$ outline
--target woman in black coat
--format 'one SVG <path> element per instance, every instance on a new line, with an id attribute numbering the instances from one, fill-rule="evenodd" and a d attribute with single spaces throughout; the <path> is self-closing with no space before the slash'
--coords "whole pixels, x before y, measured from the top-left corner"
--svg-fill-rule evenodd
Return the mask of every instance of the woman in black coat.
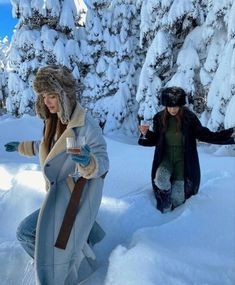
<path id="1" fill-rule="evenodd" d="M 178 87 L 169 87 L 162 90 L 161 97 L 161 104 L 166 107 L 163 111 L 158 112 L 153 119 L 153 131 L 149 130 L 148 126 L 140 126 L 141 135 L 138 142 L 142 146 L 155 146 L 155 151 L 153 160 L 151 178 L 154 192 L 157 202 L 157 209 L 163 213 L 171 210 L 185 202 L 185 200 L 198 192 L 200 181 L 200 169 L 197 148 L 197 140 L 213 144 L 235 144 L 235 127 L 217 132 L 212 132 L 207 128 L 202 126 L 199 120 L 194 113 L 184 106 L 186 103 L 186 94 L 184 90 Z"/>

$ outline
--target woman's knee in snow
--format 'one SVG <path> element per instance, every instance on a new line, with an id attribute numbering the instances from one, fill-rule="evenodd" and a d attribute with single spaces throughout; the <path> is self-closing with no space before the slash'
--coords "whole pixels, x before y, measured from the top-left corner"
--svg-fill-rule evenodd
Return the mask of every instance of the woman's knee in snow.
<path id="1" fill-rule="evenodd" d="M 23 221 L 22 221 L 17 228 L 16 232 L 16 236 L 18 240 L 18 241 L 22 242 L 23 241 L 32 241 L 30 240 L 34 239 L 35 235 L 34 231 L 28 229 L 27 224 Z"/>
<path id="2" fill-rule="evenodd" d="M 174 208 L 184 203 L 185 201 L 184 185 L 184 181 L 178 180 L 180 181 L 175 181 L 172 185 L 172 192 L 171 196 L 172 204 Z"/>
<path id="3" fill-rule="evenodd" d="M 169 190 L 171 188 L 171 184 L 170 179 L 171 174 L 167 168 L 163 167 L 159 167 L 156 173 L 156 175 L 154 181 L 154 182 L 159 189 L 164 190 Z"/>

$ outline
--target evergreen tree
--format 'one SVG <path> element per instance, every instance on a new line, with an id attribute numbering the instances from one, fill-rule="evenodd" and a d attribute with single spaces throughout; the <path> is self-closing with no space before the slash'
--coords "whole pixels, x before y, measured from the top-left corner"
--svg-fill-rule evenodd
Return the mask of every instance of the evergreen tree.
<path id="1" fill-rule="evenodd" d="M 95 103 L 98 98 L 102 97 L 105 88 L 105 84 L 102 80 L 102 76 L 101 76 L 107 67 L 104 58 L 105 51 L 104 46 L 105 41 L 104 38 L 105 25 L 110 18 L 110 13 L 108 9 L 110 4 L 110 0 L 98 0 L 88 1 L 86 0 L 86 4 L 88 8 L 86 16 L 85 29 L 85 37 L 81 41 L 81 51 L 82 55 L 80 63 L 81 69 L 81 76 L 83 76 L 84 91 L 82 95 L 82 103 L 89 109 L 93 109 Z"/>
<path id="2" fill-rule="evenodd" d="M 170 86 L 175 85 L 180 86 L 186 90 L 192 97 L 196 92 L 195 82 L 199 74 L 200 53 L 197 49 L 197 42 L 190 41 L 190 34 L 205 21 L 206 1 L 198 0 L 145 0 L 142 2 L 141 15 L 141 30 L 140 38 L 142 47 L 147 49 L 145 61 L 141 73 L 137 95 L 137 100 L 139 103 L 139 115 L 150 120 L 156 112 L 160 110 L 159 99 L 160 89 L 165 86 Z M 188 36 L 188 40 L 185 41 Z"/>
<path id="3" fill-rule="evenodd" d="M 209 1 L 199 0 L 183 1 L 173 0 L 155 0 L 149 1 L 145 0 L 142 2 L 141 15 L 141 30 L 140 38 L 142 47 L 147 49 L 145 61 L 142 69 L 138 87 L 137 98 L 139 105 L 139 115 L 150 120 L 156 112 L 160 110 L 159 101 L 160 89 L 163 87 L 176 85 L 184 88 L 189 95 L 189 99 L 190 107 L 193 108 L 200 117 L 203 123 L 213 130 L 230 127 L 235 125 L 235 118 L 233 114 L 235 107 L 234 87 L 235 83 L 234 53 L 235 41 L 234 37 L 235 31 L 235 4 L 233 0 L 223 1 L 219 1 L 213 0 Z"/>
<path id="4" fill-rule="evenodd" d="M 6 37 L 2 40 L 0 40 L 0 114 L 3 110 L 4 107 L 5 109 L 5 104 L 6 98 L 8 94 L 7 81 L 8 83 L 8 75 L 6 70 L 7 64 L 7 58 L 9 51 L 9 42 L 7 37 Z"/>
<path id="5" fill-rule="evenodd" d="M 134 0 L 115 0 L 113 1 L 92 1 L 98 5 L 92 11 L 88 10 L 86 27 L 90 43 L 93 47 L 93 52 L 89 66 L 89 71 L 84 79 L 85 89 L 83 95 L 88 109 L 92 109 L 93 113 L 102 124 L 106 123 L 103 131 L 107 132 L 122 128 L 127 133 L 131 133 L 136 132 L 136 124 L 137 106 L 135 97 L 140 69 L 141 58 L 138 38 L 140 21 L 139 16 L 140 11 Z"/>
<path id="6" fill-rule="evenodd" d="M 32 83 L 35 73 L 39 66 L 55 63 L 66 66 L 73 71 L 76 78 L 79 78 L 79 73 L 77 63 L 80 56 L 80 50 L 78 41 L 79 35 L 77 27 L 79 24 L 79 7 L 76 0 L 39 0 L 27 1 L 14 0 L 13 5 L 13 13 L 19 20 L 14 34 L 12 40 L 11 48 L 9 56 L 9 63 L 11 70 L 9 74 L 9 80 L 8 84 L 9 90 L 9 96 L 7 100 L 7 110 L 13 114 L 18 115 L 26 113 L 34 113 L 34 93 L 32 89 Z"/>
<path id="7" fill-rule="evenodd" d="M 235 106 L 235 3 L 233 0 L 223 1 L 218 1 L 214 0 L 210 2 L 210 7 L 206 19 L 204 31 L 204 37 L 206 45 L 207 56 L 201 70 L 204 86 L 208 91 L 207 102 L 207 108 L 204 113 L 204 118 L 208 123 L 209 128 L 216 130 L 235 126 L 235 118 L 234 114 Z"/>

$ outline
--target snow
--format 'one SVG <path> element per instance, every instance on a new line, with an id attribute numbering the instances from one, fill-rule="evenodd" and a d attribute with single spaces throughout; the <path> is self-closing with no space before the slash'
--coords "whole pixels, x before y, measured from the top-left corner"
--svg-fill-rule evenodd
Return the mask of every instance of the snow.
<path id="1" fill-rule="evenodd" d="M 56 59 L 57 62 L 63 66 L 67 66 L 68 64 L 67 55 L 66 57 L 64 42 L 60 39 L 59 38 L 56 42 L 56 43 L 54 47 L 54 52 Z"/>
<path id="2" fill-rule="evenodd" d="M 235 158 L 222 152 L 214 153 L 217 147 L 204 144 L 198 145 L 202 176 L 201 186 L 198 195 L 191 198 L 183 205 L 164 215 L 156 210 L 154 197 L 151 189 L 150 176 L 151 166 L 154 149 L 141 147 L 136 142 L 136 138 L 128 138 L 116 133 L 107 135 L 106 138 L 110 160 L 110 170 L 105 180 L 102 202 L 97 220 L 105 230 L 106 235 L 103 241 L 96 245 L 94 249 L 100 264 L 99 268 L 83 285 L 186 285 L 231 285 L 235 284 L 235 207 Z M 38 118 L 25 115 L 19 119 L 5 115 L 0 117 L 0 244 L 0 275 L 1 285 L 18 284 L 34 285 L 33 269 L 32 262 L 23 250 L 16 239 L 15 234 L 17 226 L 22 219 L 40 206 L 44 196 L 44 183 L 37 157 L 29 158 L 21 156 L 16 153 L 6 153 L 3 146 L 6 142 L 19 140 L 40 139 L 42 130 L 42 122 Z"/>
<path id="3" fill-rule="evenodd" d="M 107 64 L 105 60 L 103 59 L 105 58 L 100 58 L 97 64 L 96 71 L 98 74 L 103 73 L 104 73 L 107 68 Z"/>
<path id="4" fill-rule="evenodd" d="M 232 124 L 234 120 L 233 117 L 228 117 L 231 116 L 232 97 L 234 97 L 231 92 L 232 86 L 231 82 L 233 82 L 233 78 L 231 78 L 231 71 L 229 67 L 232 69 L 232 64 L 231 60 L 233 57 L 233 41 L 227 44 L 224 48 L 224 52 L 220 59 L 220 63 L 218 67 L 211 83 L 210 89 L 207 96 L 207 104 L 209 108 L 212 108 L 211 117 L 208 124 L 209 128 L 213 128 L 215 129 L 219 127 L 224 122 L 226 128 L 234 126 Z M 226 124 L 224 121 L 224 117 L 226 117 Z M 228 109 L 228 105 L 231 107 Z M 230 98 L 230 103 L 228 102 Z M 228 110 L 230 112 L 227 114 Z"/>
<path id="5" fill-rule="evenodd" d="M 190 1 L 186 0 L 175 0 L 171 6 L 170 11 L 169 9 L 168 20 L 169 24 L 172 24 L 185 13 L 190 13 L 193 9 L 193 1 L 191 0 Z"/>
<path id="6" fill-rule="evenodd" d="M 62 6 L 62 10 L 59 23 L 62 27 L 66 27 L 71 29 L 71 30 L 75 29 L 74 17 L 76 17 L 76 13 L 75 12 L 76 10 L 74 1 L 68 0 L 67 0 L 63 2 Z M 76 6 L 77 8 L 79 7 L 77 6 Z M 59 10 L 58 8 L 57 10 Z"/>
<path id="7" fill-rule="evenodd" d="M 47 51 L 52 51 L 54 49 L 54 45 L 57 37 L 57 32 L 55 30 L 49 29 L 48 28 L 45 24 L 42 28 L 41 37 L 41 39 L 43 43 L 44 49 Z"/>

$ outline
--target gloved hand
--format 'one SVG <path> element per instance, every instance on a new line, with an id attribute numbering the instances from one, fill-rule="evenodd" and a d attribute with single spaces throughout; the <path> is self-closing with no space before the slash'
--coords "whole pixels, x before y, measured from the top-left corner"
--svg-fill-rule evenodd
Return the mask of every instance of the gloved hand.
<path id="1" fill-rule="evenodd" d="M 18 147 L 20 143 L 21 142 L 14 141 L 12 142 L 10 142 L 4 145 L 5 149 L 5 151 L 10 152 L 18 151 Z"/>
<path id="2" fill-rule="evenodd" d="M 72 160 L 84 167 L 88 166 L 89 162 L 90 164 L 91 156 L 90 147 L 87 145 L 81 147 L 81 151 L 80 154 L 71 154 L 71 156 Z"/>

